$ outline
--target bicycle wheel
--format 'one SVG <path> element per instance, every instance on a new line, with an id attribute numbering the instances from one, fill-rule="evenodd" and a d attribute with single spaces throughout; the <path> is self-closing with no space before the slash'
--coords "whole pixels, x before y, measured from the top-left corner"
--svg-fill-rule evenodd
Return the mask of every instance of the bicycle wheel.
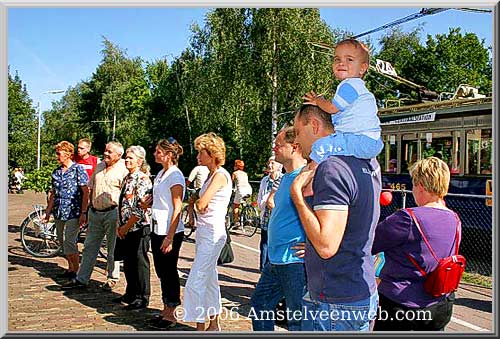
<path id="1" fill-rule="evenodd" d="M 189 206 L 187 203 L 183 208 L 181 212 L 181 219 L 184 225 L 184 239 L 188 239 L 190 237 L 194 230 L 192 226 L 189 222 L 189 215 L 188 210 Z M 193 217 L 194 215 L 195 211 L 193 209 Z"/>
<path id="2" fill-rule="evenodd" d="M 227 231 L 229 231 L 233 225 L 233 217 L 234 219 L 233 211 L 231 203 L 228 207 L 227 212 L 225 218 L 225 226 Z"/>
<path id="3" fill-rule="evenodd" d="M 39 208 L 35 208 L 35 211 L 29 214 L 27 218 L 25 218 L 21 225 L 20 236 L 21 234 L 21 242 L 24 250 L 35 257 L 54 257 L 60 252 L 60 246 L 57 240 L 55 223 L 52 220 L 45 224 L 42 219 L 43 209 Z"/>
<path id="4" fill-rule="evenodd" d="M 259 217 L 256 209 L 252 206 L 244 206 L 241 212 L 240 217 L 240 223 L 242 230 L 243 234 L 249 237 L 253 236 L 256 232 L 259 224 Z"/>

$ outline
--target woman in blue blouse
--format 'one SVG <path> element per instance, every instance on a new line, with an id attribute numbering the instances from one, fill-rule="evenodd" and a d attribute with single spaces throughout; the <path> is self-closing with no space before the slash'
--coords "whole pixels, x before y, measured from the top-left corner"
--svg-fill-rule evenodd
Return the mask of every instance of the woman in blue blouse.
<path id="1" fill-rule="evenodd" d="M 117 241 L 115 249 L 115 259 L 119 256 L 123 257 L 124 272 L 127 283 L 125 294 L 113 300 L 115 302 L 128 304 L 124 309 L 131 310 L 148 307 L 150 294 L 150 264 L 148 256 L 150 237 L 150 209 L 144 210 L 140 205 L 141 200 L 152 194 L 152 183 L 149 177 L 149 167 L 145 160 L 146 152 L 142 146 L 131 146 L 126 150 L 125 165 L 130 172 L 124 179 L 119 201 L 119 217 L 117 229 Z"/>
<path id="2" fill-rule="evenodd" d="M 49 194 L 48 204 L 45 215 L 45 222 L 49 220 L 51 214 L 55 215 L 54 216 L 58 241 L 68 262 L 68 269 L 64 272 L 58 275 L 59 278 L 75 278 L 79 267 L 79 253 L 77 245 L 77 238 L 80 226 L 86 223 L 86 213 L 88 201 L 88 176 L 85 170 L 79 165 L 72 161 L 72 156 L 74 153 L 74 146 L 67 141 L 62 141 L 55 146 L 57 160 L 61 165 L 52 172 L 52 188 Z"/>

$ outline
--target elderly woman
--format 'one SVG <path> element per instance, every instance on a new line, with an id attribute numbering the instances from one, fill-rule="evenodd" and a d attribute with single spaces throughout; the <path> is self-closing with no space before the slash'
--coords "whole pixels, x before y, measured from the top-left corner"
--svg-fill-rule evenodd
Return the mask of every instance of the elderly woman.
<path id="1" fill-rule="evenodd" d="M 65 278 L 70 279 L 75 278 L 79 267 L 79 253 L 77 245 L 77 238 L 80 226 L 86 222 L 86 215 L 88 200 L 88 176 L 84 169 L 72 161 L 72 156 L 74 152 L 74 146 L 67 141 L 61 141 L 55 146 L 56 156 L 60 166 L 55 169 L 52 173 L 52 188 L 48 200 L 48 205 L 45 214 L 45 222 L 49 220 L 51 214 L 55 215 L 54 216 L 58 241 L 68 262 L 68 269 L 56 277 L 60 278 Z"/>
<path id="2" fill-rule="evenodd" d="M 176 322 L 174 311 L 180 303 L 180 282 L 177 268 L 179 253 L 183 239 L 184 226 L 180 217 L 185 187 L 185 179 L 183 174 L 177 166 L 180 157 L 183 153 L 183 148 L 174 138 L 161 139 L 157 144 L 154 155 L 155 161 L 163 166 L 162 170 L 155 176 L 152 198 L 146 200 L 147 205 L 152 203 L 152 225 L 151 242 L 153 258 L 156 272 L 161 284 L 163 307 L 161 314 L 150 322 L 150 326 L 159 329 L 166 329 L 174 326 Z"/>
<path id="3" fill-rule="evenodd" d="M 252 194 L 252 188 L 248 180 L 248 176 L 246 172 L 244 172 L 244 164 L 243 160 L 236 159 L 234 165 L 234 172 L 232 173 L 231 178 L 233 180 L 234 184 L 235 193 L 233 203 L 233 213 L 234 217 L 235 227 L 239 227 L 239 207 L 244 198 Z"/>
<path id="4" fill-rule="evenodd" d="M 208 133 L 197 137 L 194 142 L 196 150 L 199 152 L 197 157 L 199 165 L 207 166 L 210 172 L 208 178 L 203 185 L 200 191 L 200 198 L 194 203 L 198 211 L 196 238 L 196 251 L 194 261 L 184 291 L 184 322 L 196 322 L 196 331 L 220 331 L 219 316 L 222 310 L 220 290 L 218 282 L 217 260 L 224 245 L 227 237 L 225 229 L 225 216 L 232 192 L 232 183 L 230 174 L 221 166 L 225 163 L 225 154 L 226 150 L 224 142 L 220 137 L 213 133 Z M 206 316 L 210 319 L 209 326 L 205 329 Z"/>
<path id="5" fill-rule="evenodd" d="M 115 247 L 115 260 L 121 256 L 123 260 L 123 268 L 127 284 L 125 294 L 112 300 L 112 301 L 127 303 L 126 310 L 140 309 L 148 306 L 150 293 L 150 265 L 148 255 L 150 237 L 149 216 L 149 211 L 142 208 L 140 202 L 152 193 L 152 185 L 149 175 L 149 167 L 145 160 L 146 152 L 142 146 L 131 146 L 126 150 L 125 165 L 129 173 L 124 179 L 118 203 L 118 210 L 117 241 Z"/>
<path id="6" fill-rule="evenodd" d="M 410 209 L 402 209 L 396 212 L 377 225 L 372 251 L 373 255 L 384 251 L 385 263 L 380 273 L 381 281 L 378 286 L 381 310 L 386 312 L 387 317 L 376 319 L 374 330 L 379 331 L 393 330 L 400 331 L 416 330 L 421 331 L 431 331 L 442 330 L 451 319 L 454 297 L 453 293 L 436 298 L 424 291 L 424 283 L 425 279 L 413 263 L 408 259 L 410 255 L 427 274 L 436 268 L 437 262 L 422 238 L 410 214 L 413 213 L 421 226 L 422 230 L 438 258 L 443 258 L 455 253 L 456 234 L 458 245 L 461 237 L 460 224 L 457 215 L 446 207 L 444 197 L 447 193 L 450 180 L 450 172 L 446 163 L 435 157 L 430 157 L 416 162 L 410 169 L 413 185 L 413 196 L 418 207 Z M 420 314 L 426 314 L 425 321 L 415 315 Z"/>

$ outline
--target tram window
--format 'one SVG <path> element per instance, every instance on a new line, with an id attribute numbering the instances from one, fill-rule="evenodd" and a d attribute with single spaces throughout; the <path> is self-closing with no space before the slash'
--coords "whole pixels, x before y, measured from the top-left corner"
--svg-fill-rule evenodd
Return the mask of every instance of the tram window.
<path id="1" fill-rule="evenodd" d="M 492 149 L 493 149 L 492 134 L 492 129 L 481 129 L 481 159 L 480 163 L 481 169 L 481 174 L 492 174 L 492 158 L 493 154 Z"/>
<path id="2" fill-rule="evenodd" d="M 481 134 L 481 130 L 477 129 L 478 130 L 467 130 L 466 136 L 467 144 L 467 155 L 466 164 L 467 174 L 480 174 L 480 152 Z"/>
<path id="3" fill-rule="evenodd" d="M 420 142 L 416 133 L 411 133 L 409 134 L 404 134 L 402 137 L 401 157 L 402 155 L 401 164 L 401 173 L 408 173 L 411 165 L 419 159 L 418 154 L 418 143 Z"/>
<path id="4" fill-rule="evenodd" d="M 423 146 L 422 157 L 425 158 L 432 156 L 435 156 L 441 159 L 449 165 L 451 175 L 455 175 L 459 174 L 459 166 L 458 166 L 460 157 L 459 150 L 459 138 L 458 133 L 454 133 L 450 131 L 445 131 L 443 132 L 433 132 L 430 142 L 426 142 Z"/>
<path id="5" fill-rule="evenodd" d="M 383 138 L 384 143 L 384 147 L 383 151 L 379 154 L 377 158 L 382 169 L 383 167 L 383 172 L 392 173 L 397 173 L 397 149 L 394 135 L 392 139 L 392 145 L 391 143 L 391 139 L 389 135 L 384 135 Z"/>
<path id="6" fill-rule="evenodd" d="M 491 134 L 492 129 L 477 129 L 473 130 L 467 130 L 467 149 L 466 168 L 468 174 L 492 174 L 492 150 L 493 146 Z"/>

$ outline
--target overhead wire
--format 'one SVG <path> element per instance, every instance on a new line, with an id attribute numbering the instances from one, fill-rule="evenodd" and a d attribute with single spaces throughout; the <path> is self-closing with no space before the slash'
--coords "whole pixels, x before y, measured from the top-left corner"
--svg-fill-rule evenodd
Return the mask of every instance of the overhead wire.
<path id="1" fill-rule="evenodd" d="M 490 9 L 472 8 L 456 8 L 456 10 L 472 12 L 481 13 L 490 13 L 493 11 Z"/>
<path id="2" fill-rule="evenodd" d="M 427 15 L 431 15 L 451 9 L 449 8 L 422 8 L 420 12 L 412 14 L 400 19 L 394 21 L 379 27 L 352 37 L 356 39 L 363 36 L 382 30 L 398 25 L 402 24 L 409 21 L 414 20 Z"/>

